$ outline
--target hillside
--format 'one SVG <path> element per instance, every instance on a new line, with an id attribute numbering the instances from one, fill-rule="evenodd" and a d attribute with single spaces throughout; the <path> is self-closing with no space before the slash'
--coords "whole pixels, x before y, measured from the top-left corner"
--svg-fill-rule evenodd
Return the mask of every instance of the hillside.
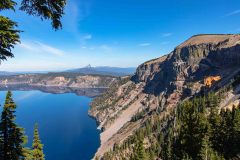
<path id="1" fill-rule="evenodd" d="M 192 37 L 178 46 L 169 54 L 142 64 L 138 67 L 135 75 L 119 82 L 108 90 L 105 94 L 95 99 L 89 112 L 99 122 L 99 126 L 103 131 L 101 134 L 101 145 L 95 157 L 101 157 L 104 159 L 129 159 L 129 157 L 134 157 L 134 149 L 145 150 L 154 159 L 159 158 L 168 159 L 181 159 L 185 157 L 168 152 L 169 157 L 167 158 L 160 151 L 163 147 L 160 141 L 173 141 L 168 133 L 172 133 L 175 137 L 172 139 L 178 139 L 180 134 L 182 119 L 176 118 L 180 116 L 177 111 L 183 102 L 195 103 L 191 100 L 197 97 L 205 99 L 203 102 L 199 99 L 199 103 L 205 106 L 203 110 L 196 113 L 202 113 L 203 117 L 207 120 L 210 113 L 210 106 L 215 103 L 214 108 L 219 111 L 224 108 L 232 109 L 233 105 L 239 106 L 240 86 L 238 77 L 240 76 L 240 35 L 198 35 Z M 224 155 L 218 155 L 218 150 L 214 149 L 214 155 L 219 156 L 224 156 L 227 160 L 229 155 L 222 152 L 220 153 Z M 210 100 L 206 103 L 206 99 L 210 99 L 217 96 L 217 101 Z M 186 152 L 186 155 L 190 160 L 192 155 Z M 237 150 L 232 157 L 237 157 Z M 194 107 L 199 108 L 199 105 L 191 105 Z M 152 148 L 162 148 L 157 151 Z M 169 143 L 170 148 L 173 145 Z M 224 117 L 220 118 L 224 121 Z M 142 140 L 135 140 L 140 138 Z"/>
<path id="2" fill-rule="evenodd" d="M 26 74 L 12 75 L 8 75 L 0 76 L 0 90 L 33 90 L 31 89 L 54 93 L 65 93 L 70 92 L 75 93 L 79 95 L 84 95 L 92 97 L 95 96 L 99 95 L 105 90 L 113 83 L 119 79 L 119 78 L 111 76 L 95 75 L 86 75 L 77 73 L 73 73 L 63 72 L 58 73 L 51 72 L 53 73 L 42 74 L 38 73 L 34 74 Z"/>
<path id="3" fill-rule="evenodd" d="M 82 68 L 73 69 L 69 70 L 66 71 L 68 72 L 84 74 L 95 74 L 100 75 L 117 76 L 124 76 L 133 75 L 136 69 L 137 68 L 131 67 L 127 68 L 113 67 L 105 66 L 93 67 L 90 65 L 87 66 Z"/>

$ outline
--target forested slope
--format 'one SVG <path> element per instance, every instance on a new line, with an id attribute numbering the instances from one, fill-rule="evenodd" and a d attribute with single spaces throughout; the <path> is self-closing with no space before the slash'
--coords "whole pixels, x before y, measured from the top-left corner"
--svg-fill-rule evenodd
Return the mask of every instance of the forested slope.
<path id="1" fill-rule="evenodd" d="M 96 155 L 97 158 L 110 159 L 208 159 L 238 159 L 239 149 L 239 120 L 240 88 L 239 78 L 240 74 L 240 35 L 198 35 L 192 37 L 178 46 L 169 54 L 153 60 L 148 61 L 140 65 L 133 76 L 129 80 L 114 86 L 108 90 L 109 96 L 103 95 L 93 101 L 90 114 L 98 120 L 99 126 L 103 131 L 101 135 L 101 145 Z"/>

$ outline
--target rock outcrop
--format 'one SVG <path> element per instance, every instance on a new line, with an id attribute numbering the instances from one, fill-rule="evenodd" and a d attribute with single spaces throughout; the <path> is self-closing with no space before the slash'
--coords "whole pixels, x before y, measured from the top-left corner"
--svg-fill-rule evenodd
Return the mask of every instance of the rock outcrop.
<path id="1" fill-rule="evenodd" d="M 116 144 L 120 143 L 135 131 L 145 121 L 151 116 L 151 113 L 157 112 L 161 115 L 167 115 L 182 101 L 207 90 L 208 91 L 225 86 L 234 77 L 240 73 L 240 35 L 198 35 L 192 37 L 188 40 L 178 46 L 169 54 L 142 64 L 137 68 L 135 75 L 128 80 L 122 81 L 110 88 L 103 96 L 99 97 L 92 103 L 92 107 L 89 113 L 96 118 L 99 123 L 99 126 L 103 131 L 101 135 L 101 146 L 96 154 L 99 158 Z M 208 77 L 215 77 L 217 76 L 221 77 L 209 86 L 204 83 L 204 79 Z M 131 121 L 132 117 L 144 111 L 144 115 L 138 120 L 134 122 Z M 231 98 L 235 100 L 239 93 L 238 90 L 233 90 L 231 96 Z M 230 103 L 231 99 L 227 100 L 221 107 L 225 107 Z"/>
<path id="2" fill-rule="evenodd" d="M 168 55 L 164 56 L 160 58 L 143 64 L 138 67 L 136 74 L 134 77 L 134 82 L 145 82 L 146 86 L 145 88 L 146 92 L 158 95 L 161 92 L 167 88 L 170 91 L 175 88 L 180 87 L 178 82 L 195 81 L 202 80 L 206 76 L 211 75 L 215 75 L 219 71 L 223 69 L 238 65 L 240 62 L 240 35 L 199 35 L 191 38 L 174 49 L 174 51 Z"/>
<path id="3" fill-rule="evenodd" d="M 119 79 L 116 77 L 111 76 L 93 75 L 85 75 L 74 73 L 49 73 L 47 74 L 26 74 L 6 76 L 1 76 L 0 79 L 0 88 L 1 90 L 12 89 L 25 90 L 34 89 L 41 90 L 46 92 L 61 93 L 72 92 L 80 95 L 84 95 L 92 97 L 93 96 L 98 96 L 113 83 Z"/>
<path id="4" fill-rule="evenodd" d="M 216 82 L 222 79 L 221 78 L 220 76 L 211 76 L 204 79 L 204 85 L 208 87 L 210 87 Z"/>

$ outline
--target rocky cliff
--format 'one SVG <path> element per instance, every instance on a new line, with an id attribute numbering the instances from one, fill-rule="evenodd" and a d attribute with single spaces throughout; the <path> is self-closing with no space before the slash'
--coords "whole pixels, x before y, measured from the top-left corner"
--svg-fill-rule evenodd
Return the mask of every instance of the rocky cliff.
<path id="1" fill-rule="evenodd" d="M 69 73 L 65 72 L 67 73 L 59 73 L 37 74 L 26 74 L 16 75 L 4 76 L 0 76 L 0 89 L 4 90 L 9 89 L 19 89 L 21 90 L 36 89 L 48 92 L 59 93 L 71 92 L 76 93 L 80 95 L 92 96 L 96 96 L 100 94 L 114 82 L 118 80 L 118 78 L 112 76 L 94 75 L 86 75 L 75 73 Z"/>
<path id="2" fill-rule="evenodd" d="M 142 64 L 138 67 L 134 76 L 125 79 L 117 83 L 113 86 L 103 95 L 97 98 L 93 101 L 91 109 L 89 113 L 97 119 L 99 126 L 103 131 L 101 135 L 101 145 L 95 156 L 100 157 L 113 148 L 114 144 L 120 144 L 141 127 L 146 120 L 152 119 L 155 114 L 159 117 L 165 117 L 173 112 L 177 105 L 181 102 L 203 92 L 207 92 L 221 88 L 229 84 L 231 80 L 235 79 L 240 74 L 240 35 L 198 35 L 192 37 L 178 46 L 169 54 Z M 221 103 L 222 108 L 231 106 L 230 104 L 239 103 L 239 85 L 237 84 L 233 89 L 229 90 L 225 99 Z M 211 79 L 211 85 L 207 85 L 203 82 L 209 81 L 210 77 L 219 77 Z"/>

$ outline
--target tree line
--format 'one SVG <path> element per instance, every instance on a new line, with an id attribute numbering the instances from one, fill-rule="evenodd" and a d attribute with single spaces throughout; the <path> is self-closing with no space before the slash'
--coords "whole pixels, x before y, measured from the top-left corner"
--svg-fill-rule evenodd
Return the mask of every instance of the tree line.
<path id="1" fill-rule="evenodd" d="M 162 118 L 156 112 L 152 115 L 149 118 L 135 133 L 120 144 L 115 144 L 112 150 L 104 154 L 102 159 L 107 160 L 112 160 L 116 159 L 125 160 L 131 159 L 132 160 L 155 160 L 158 158 L 165 160 L 215 160 L 236 159 L 240 159 L 240 106 L 233 106 L 229 109 L 219 109 L 220 100 L 223 98 L 224 90 L 222 90 L 217 93 L 210 93 L 185 101 L 181 104 L 171 113 Z"/>
<path id="2" fill-rule="evenodd" d="M 27 142 L 27 137 L 24 133 L 24 129 L 17 125 L 15 121 L 16 121 L 16 112 L 17 106 L 14 101 L 12 97 L 12 94 L 9 90 L 6 95 L 6 97 L 4 105 L 2 111 L 0 123 L 0 159 L 3 160 L 44 160 L 43 145 L 41 142 L 39 135 L 38 129 L 38 125 L 36 123 L 34 129 L 34 133 L 32 145 L 32 148 L 29 148 L 25 147 L 25 146 Z"/>

